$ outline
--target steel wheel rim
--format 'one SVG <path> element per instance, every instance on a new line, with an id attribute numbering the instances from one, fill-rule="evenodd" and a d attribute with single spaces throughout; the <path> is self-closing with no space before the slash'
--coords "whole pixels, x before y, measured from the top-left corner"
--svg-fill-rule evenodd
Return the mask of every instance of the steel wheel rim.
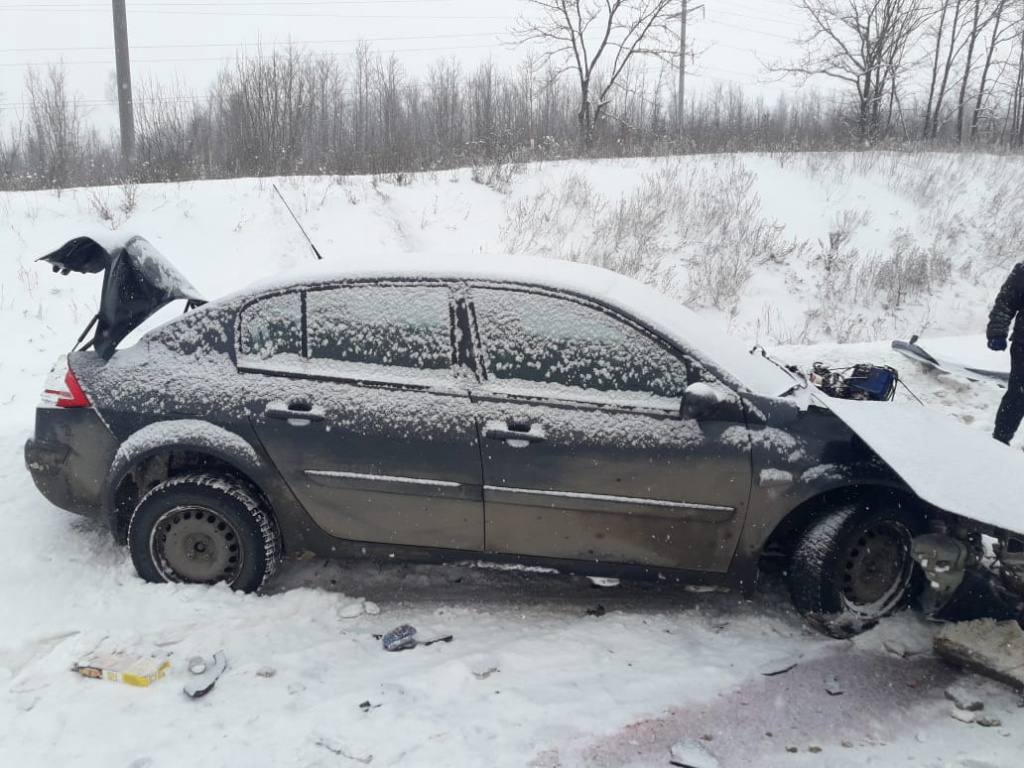
<path id="1" fill-rule="evenodd" d="M 237 530 L 218 513 L 202 506 L 190 505 L 176 507 L 164 513 L 153 527 L 150 539 L 150 550 L 153 561 L 161 575 L 166 581 L 210 584 L 225 581 L 231 584 L 239 577 L 244 560 L 244 554 Z"/>
<path id="2" fill-rule="evenodd" d="M 866 529 L 846 552 L 840 576 L 842 601 L 846 609 L 860 616 L 871 618 L 881 616 L 898 607 L 903 600 L 912 578 L 914 564 L 909 555 L 911 536 L 909 528 L 899 523 L 884 520 Z"/>

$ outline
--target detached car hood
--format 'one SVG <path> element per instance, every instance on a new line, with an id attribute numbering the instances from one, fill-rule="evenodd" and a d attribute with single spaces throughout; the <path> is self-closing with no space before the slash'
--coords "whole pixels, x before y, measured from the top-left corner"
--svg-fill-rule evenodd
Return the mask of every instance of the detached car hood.
<path id="1" fill-rule="evenodd" d="M 90 237 L 78 237 L 39 259 L 53 265 L 54 272 L 104 273 L 99 309 L 95 321 L 95 332 L 91 342 L 101 359 L 109 360 L 120 341 L 152 315 L 174 300 L 187 300 L 193 308 L 206 302 L 186 278 L 147 241 L 141 237 L 133 236 L 102 243 Z M 88 333 L 91 323 L 82 336 Z"/>
<path id="2" fill-rule="evenodd" d="M 829 409 L 863 439 L 907 484 L 923 500 L 943 510 L 1017 534 L 1024 534 L 1024 454 L 997 441 L 984 433 L 966 426 L 949 417 L 918 405 L 841 400 L 815 393 L 815 400 Z"/>

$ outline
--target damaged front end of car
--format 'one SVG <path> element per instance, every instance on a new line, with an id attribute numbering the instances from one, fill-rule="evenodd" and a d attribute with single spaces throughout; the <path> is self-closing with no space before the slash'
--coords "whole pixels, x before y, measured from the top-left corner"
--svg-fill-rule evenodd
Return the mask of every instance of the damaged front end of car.
<path id="1" fill-rule="evenodd" d="M 930 532 L 914 538 L 911 554 L 923 571 L 926 581 L 919 602 L 925 614 L 935 618 L 959 621 L 986 618 L 1001 620 L 1016 620 L 1024 627 L 1024 536 L 1004 533 L 996 537 L 985 536 L 965 522 L 958 521 L 950 525 L 946 520 L 932 520 Z"/>

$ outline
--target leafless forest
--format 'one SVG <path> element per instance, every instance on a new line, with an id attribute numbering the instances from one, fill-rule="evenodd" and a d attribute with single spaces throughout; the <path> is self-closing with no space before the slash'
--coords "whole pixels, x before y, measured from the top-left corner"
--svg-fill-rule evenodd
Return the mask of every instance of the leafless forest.
<path id="1" fill-rule="evenodd" d="M 619 0 L 624 32 L 601 57 L 573 58 L 559 42 L 584 36 L 585 28 L 519 29 L 519 40 L 538 44 L 518 66 L 507 70 L 487 62 L 468 69 L 454 59 L 440 59 L 421 71 L 410 71 L 397 57 L 380 54 L 369 40 L 344 58 L 291 46 L 238 56 L 204 93 L 180 83 L 135 83 L 137 142 L 134 157 L 122 159 L 116 137 L 93 129 L 89 113 L 69 89 L 63 63 L 30 72 L 25 81 L 26 105 L 0 136 L 0 189 L 24 189 L 99 184 L 289 174 L 388 174 L 400 181 L 406 173 L 459 166 L 490 168 L 532 160 L 590 156 L 629 156 L 736 151 L 789 151 L 874 148 L 978 148 L 1016 152 L 1024 143 L 1024 3 L 1019 0 L 794 0 L 807 22 L 789 60 L 766 62 L 763 87 L 722 80 L 687 93 L 681 122 L 677 108 L 678 60 L 666 55 L 673 47 L 670 24 L 648 24 L 646 39 L 627 36 L 640 11 L 671 18 L 668 0 Z M 694 74 L 700 74 L 699 43 L 685 65 Z M 536 0 L 536 5 L 560 8 L 563 0 Z M 791 91 L 794 80 L 816 86 Z"/>

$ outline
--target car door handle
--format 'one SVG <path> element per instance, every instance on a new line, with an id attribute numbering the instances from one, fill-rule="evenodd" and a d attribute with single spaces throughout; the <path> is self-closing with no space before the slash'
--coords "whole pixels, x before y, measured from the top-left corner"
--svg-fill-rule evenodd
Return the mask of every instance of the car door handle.
<path id="1" fill-rule="evenodd" d="M 512 425 L 499 421 L 489 421 L 485 424 L 484 433 L 485 438 L 507 441 L 517 441 L 529 443 L 536 443 L 546 441 L 546 436 L 542 428 L 537 425 Z"/>
<path id="2" fill-rule="evenodd" d="M 286 406 L 282 404 L 271 404 L 266 407 L 264 413 L 267 418 L 296 422 L 298 424 L 322 421 L 326 418 L 322 408 L 301 404 L 293 404 Z"/>

